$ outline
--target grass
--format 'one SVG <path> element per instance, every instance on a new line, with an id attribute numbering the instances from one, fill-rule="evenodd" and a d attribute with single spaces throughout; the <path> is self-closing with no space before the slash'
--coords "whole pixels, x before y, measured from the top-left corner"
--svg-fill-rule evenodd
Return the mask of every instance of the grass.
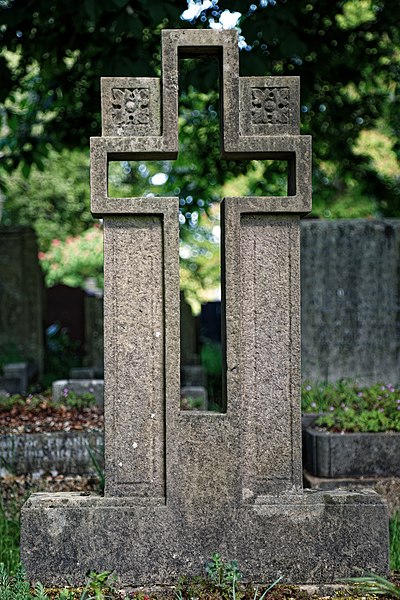
<path id="1" fill-rule="evenodd" d="M 20 533 L 19 516 L 19 512 L 15 505 L 6 509 L 3 505 L 3 503 L 0 503 L 0 564 L 2 562 L 9 573 L 15 573 L 19 564 L 19 537 Z"/>
<path id="2" fill-rule="evenodd" d="M 343 582 L 352 584 L 356 593 L 360 595 L 364 598 L 374 598 L 378 596 L 382 596 L 388 598 L 400 599 L 400 587 L 386 578 L 381 577 L 373 573 L 369 575 L 361 577 L 344 579 Z"/>
<path id="3" fill-rule="evenodd" d="M 397 512 L 390 521 L 390 566 L 391 570 L 396 572 L 400 572 L 400 512 Z"/>

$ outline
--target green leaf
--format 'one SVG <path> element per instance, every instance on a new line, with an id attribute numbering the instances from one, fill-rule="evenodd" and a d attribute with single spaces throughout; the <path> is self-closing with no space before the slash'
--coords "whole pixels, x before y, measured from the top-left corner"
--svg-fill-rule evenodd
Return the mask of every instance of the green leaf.
<path id="1" fill-rule="evenodd" d="M 31 170 L 31 165 L 25 162 L 24 162 L 21 170 L 23 175 L 26 179 L 29 177 Z"/>

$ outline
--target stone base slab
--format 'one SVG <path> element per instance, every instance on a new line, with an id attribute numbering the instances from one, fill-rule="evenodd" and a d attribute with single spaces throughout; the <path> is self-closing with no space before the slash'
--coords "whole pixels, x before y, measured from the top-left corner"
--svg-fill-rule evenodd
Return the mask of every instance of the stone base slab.
<path id="1" fill-rule="evenodd" d="M 400 477 L 381 477 L 337 478 L 323 478 L 312 475 L 306 471 L 303 472 L 304 486 L 313 490 L 328 491 L 334 490 L 340 488 L 345 488 L 348 490 L 357 490 L 367 488 L 374 490 L 386 501 L 390 515 L 393 516 L 400 511 Z"/>
<path id="2" fill-rule="evenodd" d="M 388 513 L 386 505 L 374 491 L 349 492 L 344 490 L 325 492 L 306 490 L 302 493 L 259 497 L 255 504 L 227 505 L 218 511 L 210 511 L 204 503 L 192 504 L 190 508 L 146 499 L 84 495 L 79 493 L 33 494 L 24 505 L 21 515 L 21 559 L 31 580 L 39 580 L 46 585 L 82 585 L 89 570 L 112 570 L 119 576 L 121 585 L 132 586 L 174 584 L 181 575 L 193 576 L 202 574 L 205 562 L 217 551 L 227 560 L 236 559 L 245 581 L 270 582 L 283 574 L 285 584 L 332 584 L 338 579 L 373 571 L 383 575 L 388 575 Z"/>

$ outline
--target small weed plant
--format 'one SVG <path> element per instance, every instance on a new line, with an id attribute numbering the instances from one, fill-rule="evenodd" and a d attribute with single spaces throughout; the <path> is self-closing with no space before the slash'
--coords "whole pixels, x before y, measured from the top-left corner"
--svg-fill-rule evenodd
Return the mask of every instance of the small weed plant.
<path id="1" fill-rule="evenodd" d="M 89 574 L 89 580 L 79 600 L 105 600 L 116 596 L 112 595 L 115 591 L 113 584 L 116 581 L 111 581 L 111 571 L 106 571 L 99 573 L 94 571 Z"/>
<path id="2" fill-rule="evenodd" d="M 246 585 L 241 583 L 242 575 L 235 560 L 225 561 L 219 553 L 214 553 L 209 561 L 205 564 L 205 576 L 201 576 L 191 579 L 181 578 L 178 584 L 175 596 L 177 600 L 201 599 L 212 600 L 242 600 L 246 599 L 255 600 L 264 600 L 265 596 L 282 580 L 281 576 L 264 590 L 260 590 L 259 587 L 253 588 L 250 583 Z"/>
<path id="3" fill-rule="evenodd" d="M 325 413 L 316 420 L 316 424 L 331 431 L 366 432 L 400 431 L 400 386 L 395 387 L 390 384 L 378 384 L 367 387 L 361 387 L 356 384 L 342 381 L 336 383 L 318 384 L 311 384 L 307 383 L 302 386 L 302 412 L 318 412 Z"/>
<path id="4" fill-rule="evenodd" d="M 229 597 L 229 593 L 232 591 L 233 598 L 236 594 L 236 587 L 242 576 L 238 568 L 237 562 L 234 560 L 227 562 L 224 561 L 218 553 L 214 553 L 210 561 L 206 563 L 205 571 L 208 578 L 217 588 L 221 590 L 221 594 Z"/>
<path id="5" fill-rule="evenodd" d="M 65 388 L 63 392 L 63 402 L 66 406 L 80 410 L 87 408 L 96 404 L 94 393 L 89 391 L 79 394 L 67 388 Z"/>
<path id="6" fill-rule="evenodd" d="M 400 600 L 400 587 L 388 580 L 373 573 L 372 574 L 362 577 L 344 579 L 343 582 L 354 584 L 357 595 L 362 597 L 369 596 L 383 596 Z"/>
<path id="7" fill-rule="evenodd" d="M 4 563 L 0 563 L 0 600 L 105 600 L 117 598 L 110 571 L 100 572 L 102 573 L 90 572 L 86 586 L 82 589 L 72 588 L 65 588 L 61 590 L 47 589 L 38 581 L 32 588 L 22 567 L 19 565 L 14 575 L 10 576 Z"/>

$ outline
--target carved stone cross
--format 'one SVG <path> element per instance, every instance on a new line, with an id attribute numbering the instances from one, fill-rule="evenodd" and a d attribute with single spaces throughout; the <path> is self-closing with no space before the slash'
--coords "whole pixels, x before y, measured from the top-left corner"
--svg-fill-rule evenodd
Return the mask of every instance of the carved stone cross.
<path id="1" fill-rule="evenodd" d="M 237 37 L 235 31 L 163 31 L 163 78 L 102 78 L 103 137 L 92 139 L 92 212 L 104 218 L 105 242 L 106 412 L 113 417 L 106 420 L 106 494 L 147 497 L 162 503 L 178 493 L 186 498 L 196 473 L 214 485 L 198 491 L 197 496 L 216 496 L 228 503 L 240 497 L 248 503 L 271 491 L 300 489 L 302 478 L 300 417 L 299 242 L 299 215 L 311 209 L 311 137 L 299 135 L 299 79 L 270 77 L 239 78 Z M 196 48 L 222 58 L 222 155 L 236 158 L 285 159 L 289 164 L 287 197 L 225 198 L 222 207 L 222 225 L 224 236 L 226 381 L 227 412 L 223 416 L 179 413 L 179 361 L 178 198 L 109 198 L 107 191 L 107 163 L 113 159 L 176 158 L 178 150 L 178 57 L 192 54 Z M 203 451 L 224 458 L 219 469 L 196 449 L 196 463 L 185 466 L 188 481 L 184 484 L 181 475 L 175 483 L 174 467 L 187 461 L 177 454 L 178 439 L 190 449 L 189 431 L 196 422 L 196 436 L 207 435 Z M 239 426 L 243 444 L 240 449 L 234 441 Z M 222 422 L 225 434 L 217 440 Z M 235 472 L 233 487 L 226 484 Z"/>
<path id="2" fill-rule="evenodd" d="M 48 582 L 50 570 L 58 574 L 59 581 L 80 581 L 87 570 L 113 569 L 130 585 L 174 582 L 180 574 L 199 574 L 206 559 L 217 551 L 227 559 L 237 559 L 246 579 L 269 582 L 281 574 L 292 583 L 322 583 L 353 574 L 356 567 L 384 573 L 387 569 L 387 508 L 373 492 L 319 492 L 302 490 L 300 387 L 300 330 L 299 217 L 311 209 L 311 138 L 299 135 L 299 79 L 295 77 L 239 77 L 236 31 L 189 30 L 162 31 L 162 78 L 106 78 L 102 80 L 103 136 L 91 140 L 92 213 L 104 217 L 105 278 L 105 496 L 82 497 L 70 494 L 33 496 L 22 512 L 22 557 L 30 575 Z M 222 205 L 223 244 L 222 249 L 226 406 L 226 413 L 180 411 L 178 223 L 179 198 L 108 198 L 107 172 L 109 160 L 176 159 L 178 150 L 178 58 L 200 53 L 215 54 L 220 60 L 222 111 L 222 151 L 223 157 L 286 160 L 288 164 L 288 196 L 224 198 Z"/>

